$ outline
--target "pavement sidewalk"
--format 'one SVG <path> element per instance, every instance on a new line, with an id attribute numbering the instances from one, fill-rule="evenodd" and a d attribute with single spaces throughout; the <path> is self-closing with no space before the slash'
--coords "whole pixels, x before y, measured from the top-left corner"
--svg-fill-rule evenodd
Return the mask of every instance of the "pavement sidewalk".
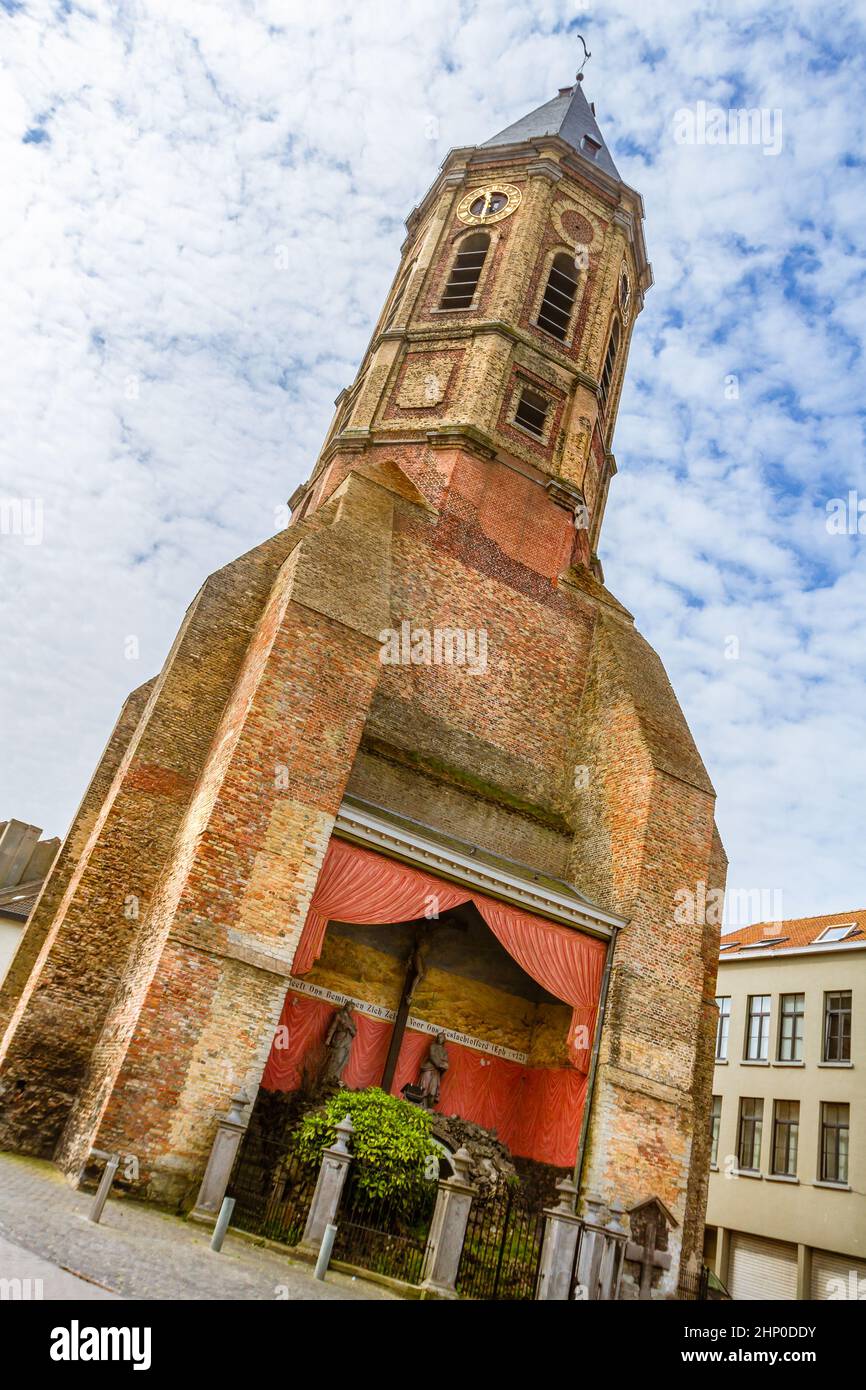
<path id="1" fill-rule="evenodd" d="M 93 1195 L 72 1189 L 52 1163 L 0 1152 L 0 1280 L 41 1279 L 45 1299 L 252 1300 L 377 1300 L 398 1298 L 392 1291 L 344 1274 L 329 1272 L 324 1282 L 313 1279 L 312 1266 L 229 1233 L 219 1255 L 209 1250 L 210 1230 L 129 1198 L 110 1198 L 98 1226 L 86 1220 Z M 15 1296 L 16 1286 L 0 1283 L 0 1299 Z"/>

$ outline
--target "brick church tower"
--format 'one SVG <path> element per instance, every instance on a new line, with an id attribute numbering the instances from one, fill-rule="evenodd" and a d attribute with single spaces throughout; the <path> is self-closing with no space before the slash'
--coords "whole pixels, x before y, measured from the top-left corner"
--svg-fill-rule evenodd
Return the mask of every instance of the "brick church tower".
<path id="1" fill-rule="evenodd" d="M 430 968 L 428 995 L 412 1001 L 416 1015 L 468 1038 L 466 1065 L 502 1062 L 502 1088 L 515 1148 L 579 1171 L 581 1191 L 631 1206 L 655 1194 L 677 1221 L 659 1296 L 676 1288 L 678 1262 L 700 1254 L 708 1169 L 717 927 L 676 920 L 677 893 L 724 882 L 725 858 L 714 824 L 714 792 L 660 661 L 604 584 L 596 549 L 615 462 L 611 446 L 630 338 L 650 282 L 639 196 L 622 182 L 579 82 L 480 146 L 453 150 L 409 221 L 400 266 L 354 384 L 344 392 L 310 480 L 294 493 L 290 526 L 209 577 L 192 603 L 160 674 L 129 696 L 45 886 L 0 995 L 0 1144 L 54 1159 L 75 1180 L 95 1147 L 136 1155 L 140 1190 L 157 1200 L 188 1205 L 202 1175 L 219 1114 L 239 1087 L 256 1097 L 290 990 L 303 1003 L 312 978 L 336 995 L 397 1005 L 388 965 L 398 938 L 365 901 L 353 916 L 351 893 L 372 864 L 478 905 Z M 595 983 L 555 982 L 557 951 L 582 942 Z M 350 856 L 336 897 L 321 888 L 337 852 Z M 588 1028 L 579 1060 L 570 1051 L 572 1006 Z M 520 1112 L 518 1081 L 535 1107 L 532 1127 Z"/>

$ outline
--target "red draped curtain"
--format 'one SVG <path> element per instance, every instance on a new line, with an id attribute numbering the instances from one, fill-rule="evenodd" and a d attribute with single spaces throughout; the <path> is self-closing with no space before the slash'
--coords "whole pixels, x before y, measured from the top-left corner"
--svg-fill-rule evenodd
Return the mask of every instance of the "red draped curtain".
<path id="1" fill-rule="evenodd" d="M 508 1059 L 488 1056 L 462 1044 L 448 1042 L 449 1067 L 442 1080 L 439 1108 L 444 1114 L 457 1114 L 495 1132 L 514 1154 L 562 1168 L 570 1167 L 575 1160 L 588 1078 L 573 1067 L 532 1068 Z M 265 1091 L 294 1091 L 301 1084 L 303 1068 L 312 1051 L 323 1048 L 325 1035 L 335 1011 L 334 1004 L 288 991 L 275 1041 L 261 1082 Z M 342 1081 L 352 1090 L 380 1083 L 394 1024 L 355 1012 L 356 1034 Z M 432 1040 L 428 1034 L 409 1028 L 404 1035 L 392 1090 L 398 1094 L 405 1083 L 415 1081 Z"/>
<path id="2" fill-rule="evenodd" d="M 587 1073 L 605 955 L 605 943 L 479 893 L 455 886 L 420 870 L 338 839 L 331 839 L 292 966 L 295 977 L 307 974 L 321 953 L 328 920 L 371 925 L 395 924 L 438 914 L 471 900 L 503 947 L 532 979 L 555 997 L 571 1005 L 573 1012 L 568 1038 L 572 1063 L 581 1074 Z"/>

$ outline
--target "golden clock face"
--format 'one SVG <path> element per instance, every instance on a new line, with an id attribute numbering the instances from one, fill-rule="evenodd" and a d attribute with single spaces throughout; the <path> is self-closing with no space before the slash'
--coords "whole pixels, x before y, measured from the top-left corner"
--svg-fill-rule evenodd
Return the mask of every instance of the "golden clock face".
<path id="1" fill-rule="evenodd" d="M 460 220 L 468 225 L 485 225 L 501 221 L 515 211 L 521 200 L 521 193 L 519 189 L 509 184 L 491 184 L 476 189 L 466 195 L 459 204 L 457 214 Z"/>

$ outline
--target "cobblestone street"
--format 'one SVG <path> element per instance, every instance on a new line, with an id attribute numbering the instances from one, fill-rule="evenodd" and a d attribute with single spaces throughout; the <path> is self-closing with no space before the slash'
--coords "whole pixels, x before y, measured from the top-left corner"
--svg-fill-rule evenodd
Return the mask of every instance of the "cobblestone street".
<path id="1" fill-rule="evenodd" d="M 43 1279 L 44 1298 L 109 1298 L 116 1295 L 127 1299 L 302 1300 L 393 1299 L 398 1296 L 374 1284 L 331 1272 L 323 1283 L 313 1278 L 312 1267 L 229 1233 L 219 1255 L 209 1250 L 210 1230 L 130 1199 L 109 1198 L 99 1226 L 86 1220 L 92 1195 L 72 1189 L 51 1163 L 2 1153 L 0 1157 L 0 1279 Z"/>

